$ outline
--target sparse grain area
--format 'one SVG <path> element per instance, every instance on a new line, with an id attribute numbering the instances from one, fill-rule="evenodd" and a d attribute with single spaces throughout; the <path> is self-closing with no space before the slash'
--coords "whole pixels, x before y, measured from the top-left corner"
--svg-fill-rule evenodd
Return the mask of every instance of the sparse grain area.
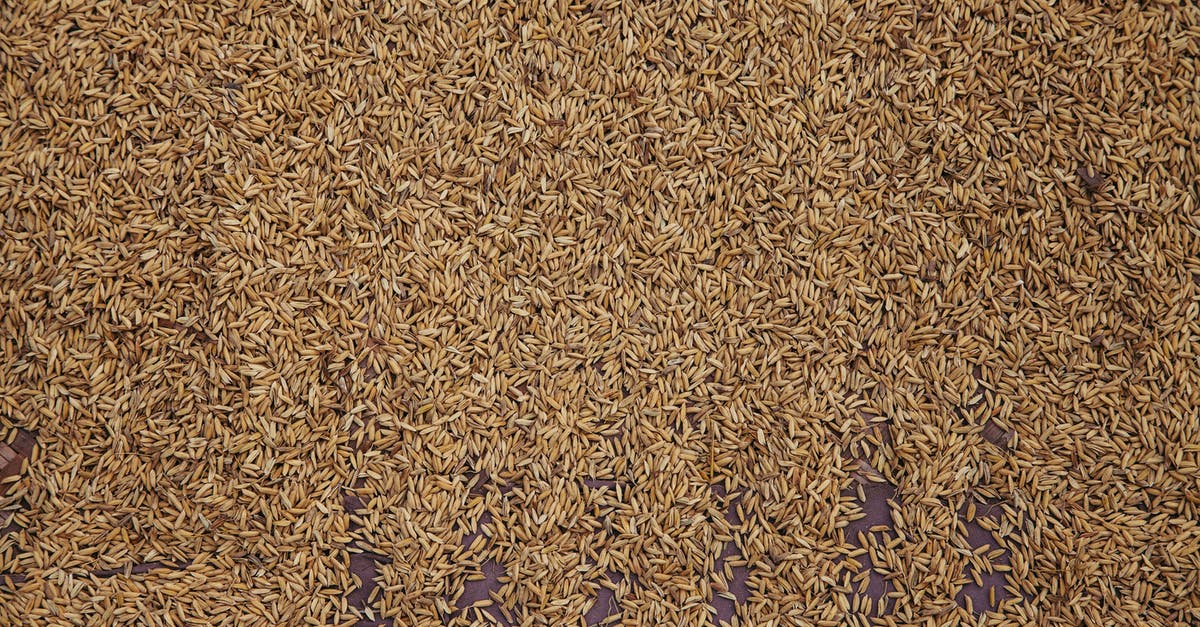
<path id="1" fill-rule="evenodd" d="M 38 0 L 0 7 L 0 434 L 5 442 L 37 437 L 30 457 L 6 455 L 0 517 L 0 624 L 539 625 L 1200 624 L 1200 8 L 1189 2 L 815 0 L 756 2 L 201 2 Z"/>

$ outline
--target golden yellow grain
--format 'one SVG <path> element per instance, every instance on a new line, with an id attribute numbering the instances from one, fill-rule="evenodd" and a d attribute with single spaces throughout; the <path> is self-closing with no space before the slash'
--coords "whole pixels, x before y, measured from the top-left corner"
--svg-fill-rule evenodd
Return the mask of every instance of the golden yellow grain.
<path id="1" fill-rule="evenodd" d="M 733 617 L 743 625 L 1200 623 L 1200 323 L 1200 61 L 1200 8 L 1190 2 L 897 2 L 886 0 L 613 2 L 142 2 L 105 0 L 9 4 L 0 9 L 0 440 L 37 436 L 27 463 L 0 443 L 0 495 L 0 624 L 396 624 L 710 624 Z"/>

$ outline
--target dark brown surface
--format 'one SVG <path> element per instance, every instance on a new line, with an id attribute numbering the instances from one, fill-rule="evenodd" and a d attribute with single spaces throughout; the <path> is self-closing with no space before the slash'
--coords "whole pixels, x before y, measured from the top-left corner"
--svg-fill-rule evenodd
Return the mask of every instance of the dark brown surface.
<path id="1" fill-rule="evenodd" d="M 978 612 L 992 609 L 1005 600 L 1013 598 L 1013 594 L 1005 586 L 1004 572 L 994 568 L 989 572 L 978 572 L 979 582 L 966 583 L 956 597 L 958 604 Z M 999 501 L 981 502 L 974 503 L 974 515 L 970 515 L 971 506 L 964 506 L 959 513 L 959 521 L 965 532 L 968 543 L 974 552 L 986 547 L 989 551 L 999 547 L 995 537 L 980 524 L 981 517 L 995 521 L 998 517 Z M 1003 550 L 991 566 L 1011 567 L 1009 551 Z"/>
<path id="2" fill-rule="evenodd" d="M 5 478 L 15 473 L 19 469 L 19 465 L 21 461 L 17 453 L 11 447 L 6 444 L 0 444 L 0 479 Z"/>
<path id="3" fill-rule="evenodd" d="M 18 430 L 11 443 L 0 443 L 0 481 L 20 472 L 23 464 L 32 454 L 36 439 L 31 433 L 23 430 Z"/>
<path id="4" fill-rule="evenodd" d="M 740 606 L 750 599 L 749 575 L 751 570 L 738 545 L 737 534 L 743 523 L 740 512 L 743 494 L 729 494 L 722 484 L 712 485 L 714 503 L 734 533 L 714 562 L 711 605 L 718 623 L 733 624 Z M 891 537 L 891 505 L 897 491 L 864 458 L 856 461 L 859 468 L 854 474 L 866 500 L 860 503 L 864 516 L 849 523 L 844 532 L 853 546 L 866 547 L 865 538 L 873 533 L 879 540 Z M 512 626 L 511 616 L 492 600 L 508 579 L 505 565 L 489 560 L 477 567 L 457 598 L 446 598 L 453 611 L 446 620 L 463 618 L 498 625 Z M 346 595 L 347 604 L 364 616 L 355 627 L 392 626 L 394 621 L 371 611 L 377 594 L 380 564 L 389 564 L 391 559 L 364 546 L 353 547 L 348 567 L 360 584 Z M 1004 571 L 993 569 L 989 572 L 970 573 L 964 573 L 970 580 L 955 597 L 958 604 L 977 613 L 996 608 L 998 603 L 1013 596 L 1005 587 Z M 607 571 L 596 589 L 596 601 L 584 617 L 588 626 L 612 624 L 622 619 L 620 591 L 638 583 L 619 571 Z M 980 523 L 981 519 L 996 519 L 1001 503 L 995 500 L 977 499 L 974 507 L 963 506 L 959 513 L 960 531 L 973 551 L 997 549 L 996 539 Z M 870 599 L 873 616 L 888 616 L 888 595 L 896 590 L 887 576 L 879 571 L 867 556 L 863 556 L 852 594 L 863 594 Z M 11 444 L 0 444 L 0 480 L 18 473 L 33 451 L 36 440 L 33 434 L 18 430 Z M 183 569 L 189 565 L 153 562 L 91 572 L 94 577 L 106 577 L 124 573 L 138 574 L 164 568 Z M 493 488 L 505 493 L 512 489 L 486 472 L 475 472 L 471 479 L 470 493 L 480 495 Z M 493 521 L 490 513 L 485 513 L 462 541 L 464 549 L 487 539 L 487 530 Z M 1011 432 L 988 419 L 979 435 L 997 446 L 1006 446 Z M 866 423 L 872 424 L 881 447 L 892 444 L 887 422 L 865 414 Z M 351 489 L 343 495 L 343 506 L 348 513 L 357 514 L 368 505 Z M 612 479 L 585 479 L 582 483 L 590 489 L 615 489 L 620 482 Z M 21 574 L 0 575 L 0 581 L 12 586 L 25 580 Z M 1002 551 L 992 565 L 1010 566 L 1007 551 Z M 362 528 L 351 516 L 351 532 Z M 849 489 L 844 496 L 853 497 L 858 491 Z"/>
<path id="5" fill-rule="evenodd" d="M 712 485 L 714 504 L 733 532 L 733 538 L 725 544 L 715 561 L 711 582 L 714 592 L 711 602 L 718 623 L 734 624 L 739 608 L 750 599 L 749 577 L 752 565 L 747 563 L 738 544 L 737 535 L 743 523 L 740 511 L 743 495 L 739 493 L 729 494 L 721 484 Z M 472 569 L 471 580 L 464 582 L 461 595 L 445 598 L 453 613 L 445 617 L 447 621 L 459 619 L 497 625 L 513 625 L 511 615 L 494 602 L 494 597 L 509 579 L 504 564 L 489 560 Z M 848 541 L 854 546 L 863 547 L 866 536 L 874 534 L 879 541 L 893 537 L 891 511 L 897 493 L 894 485 L 880 478 L 879 473 L 864 460 L 859 460 L 859 470 L 854 474 L 866 499 L 860 503 L 864 516 L 849 523 L 845 530 Z M 350 557 L 350 570 L 362 584 L 347 594 L 347 603 L 365 615 L 374 604 L 373 596 L 378 587 L 379 565 L 392 562 L 387 557 L 358 545 Z M 596 587 L 596 600 L 585 617 L 588 626 L 614 624 L 622 618 L 620 591 L 639 584 L 624 573 L 609 570 Z M 975 583 L 972 572 L 963 573 L 973 580 L 964 584 L 956 599 L 959 605 L 978 613 L 992 609 L 1013 595 L 1004 587 L 1004 571 L 978 572 L 980 583 Z M 980 523 L 981 519 L 998 519 L 1000 501 L 976 498 L 974 508 L 962 507 L 959 513 L 960 532 L 972 550 L 998 548 L 997 540 Z M 855 578 L 852 594 L 862 594 L 871 600 L 871 616 L 887 617 L 889 613 L 888 595 L 896 590 L 889 577 L 878 569 L 866 555 L 857 559 L 862 565 Z M 466 549 L 479 542 L 488 542 L 489 529 L 493 522 L 491 515 L 485 512 L 475 527 L 463 536 L 462 544 Z M 479 495 L 493 489 L 506 493 L 512 488 L 486 473 L 476 473 L 471 480 L 471 493 Z M 366 502 L 348 491 L 343 502 L 346 511 L 353 514 L 366 508 Z M 615 489 L 620 482 L 613 480 L 589 479 L 583 482 L 590 489 Z M 373 618 L 364 618 L 355 624 L 359 627 L 393 625 L 393 619 L 383 619 L 376 613 Z M 885 425 L 875 432 L 883 446 L 891 445 L 891 438 Z M 1010 566 L 1007 551 L 1000 554 L 993 565 Z M 850 490 L 844 496 L 856 498 L 857 490 Z M 351 531 L 361 527 L 352 521 Z"/>
<path id="6" fill-rule="evenodd" d="M 510 617 L 492 599 L 508 579 L 504 565 L 487 560 L 476 569 L 472 580 L 464 583 L 462 595 L 446 601 L 455 610 L 447 619 L 462 617 L 499 625 L 512 625 Z M 712 604 L 717 622 L 733 624 L 740 606 L 750 598 L 749 578 L 750 568 L 741 551 L 735 538 L 726 543 L 714 563 Z M 864 516 L 849 523 L 844 532 L 852 545 L 865 547 L 864 538 L 871 533 L 882 539 L 891 536 L 891 502 L 896 496 L 896 488 L 886 481 L 872 480 L 878 473 L 862 460 L 857 474 L 866 500 L 861 505 Z M 392 560 L 366 547 L 355 547 L 350 556 L 349 569 L 361 584 L 346 595 L 348 605 L 359 610 L 365 618 L 356 623 L 357 627 L 393 625 L 394 621 L 370 612 L 378 586 L 379 566 Z M 995 608 L 998 603 L 1013 596 L 1005 587 L 1003 571 L 978 572 L 978 584 L 972 572 L 964 573 L 973 580 L 964 584 L 955 601 L 977 613 Z M 584 618 L 589 626 L 612 624 L 621 619 L 620 589 L 634 583 L 623 573 L 608 570 L 596 590 L 596 601 Z M 995 538 L 979 522 L 997 517 L 1000 502 L 979 499 L 972 511 L 965 505 L 959 512 L 960 529 L 972 550 L 998 548 Z M 865 555 L 858 560 L 863 564 L 855 581 L 854 595 L 861 593 L 871 599 L 872 615 L 887 616 L 889 595 L 896 589 Z M 0 444 L 0 480 L 18 473 L 33 451 L 36 440 L 32 434 L 20 430 L 10 444 Z M 740 529 L 742 522 L 739 510 L 742 494 L 729 495 L 721 484 L 712 485 L 714 501 L 732 530 Z M 93 576 L 104 577 L 125 573 L 139 574 L 162 568 L 183 569 L 189 565 L 154 562 L 92 572 Z M 493 521 L 489 512 L 480 517 L 477 527 L 463 537 L 464 548 L 487 539 L 486 530 Z M 470 491 L 479 495 L 492 488 L 507 490 L 509 486 L 497 485 L 495 478 L 484 472 L 475 474 Z M 1008 433 L 989 420 L 981 436 L 1000 447 L 1006 445 Z M 367 505 L 350 490 L 343 496 L 344 509 L 354 515 Z M 619 481 L 591 479 L 583 482 L 591 489 L 614 489 Z M 26 580 L 21 574 L 4 574 L 0 581 L 10 585 Z M 992 565 L 1010 566 L 1009 553 L 1003 550 Z M 883 444 L 890 444 L 890 435 L 885 427 L 877 431 Z M 351 532 L 361 528 L 352 518 Z M 866 586 L 859 588 L 865 578 Z"/>
<path id="7" fill-rule="evenodd" d="M 32 454 L 36 439 L 32 433 L 18 429 L 11 443 L 0 443 L 0 496 L 6 495 L 13 484 L 9 478 L 20 473 L 24 463 Z M 0 511 L 0 535 L 8 533 L 15 530 L 15 522 L 11 522 L 12 516 L 12 510 L 7 511 Z"/>

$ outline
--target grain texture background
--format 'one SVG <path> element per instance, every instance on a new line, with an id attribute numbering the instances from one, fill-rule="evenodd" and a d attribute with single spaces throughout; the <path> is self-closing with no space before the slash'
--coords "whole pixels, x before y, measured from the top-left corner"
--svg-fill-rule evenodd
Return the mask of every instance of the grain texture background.
<path id="1" fill-rule="evenodd" d="M 0 426 L 5 442 L 33 435 L 37 445 L 0 497 L 0 624 L 786 625 L 891 624 L 1187 625 L 1200 623 L 1200 217 L 1200 10 L 1193 2 L 784 0 L 768 2 L 349 2 L 5 0 L 0 11 Z"/>

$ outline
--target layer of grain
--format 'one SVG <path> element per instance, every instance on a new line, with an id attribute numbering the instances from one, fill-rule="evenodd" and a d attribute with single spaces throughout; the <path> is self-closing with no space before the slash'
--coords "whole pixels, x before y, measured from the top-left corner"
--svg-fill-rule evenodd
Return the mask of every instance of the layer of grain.
<path id="1" fill-rule="evenodd" d="M 411 626 L 454 623 L 579 624 L 602 597 L 622 624 L 705 624 L 723 602 L 743 625 L 866 624 L 874 613 L 895 624 L 1186 624 L 1200 621 L 1200 363 L 1200 189 L 1200 9 L 1188 2 L 645 2 L 66 2 L 6 4 L 0 18 L 0 428 L 36 432 L 38 449 L 1 503 L 16 527 L 0 539 L 0 623 L 350 624 L 367 617 Z M 376 563 L 376 588 L 352 603 L 351 553 Z M 879 494 L 889 495 L 879 530 L 846 534 Z M 1005 575 L 985 606 L 960 600 L 992 570 Z M 966 523 L 986 525 L 991 542 L 973 541 Z M 475 581 L 498 582 L 474 607 Z"/>

